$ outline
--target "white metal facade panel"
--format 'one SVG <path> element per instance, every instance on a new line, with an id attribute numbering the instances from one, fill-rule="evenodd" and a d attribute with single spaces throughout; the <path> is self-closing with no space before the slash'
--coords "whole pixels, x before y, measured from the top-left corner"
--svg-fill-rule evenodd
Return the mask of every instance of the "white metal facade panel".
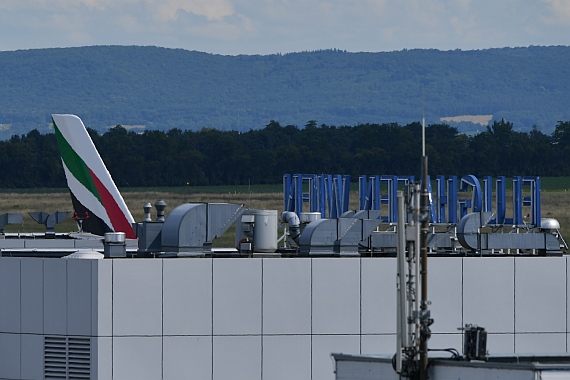
<path id="1" fill-rule="evenodd" d="M 44 365 L 43 361 L 44 353 L 44 339 L 43 335 L 29 334 L 21 334 L 21 375 L 22 379 L 31 380 L 42 380 L 44 377 Z"/>
<path id="2" fill-rule="evenodd" d="M 567 318 L 563 310 L 565 310 L 567 293 L 566 292 L 567 283 L 566 274 L 566 257 L 546 257 L 542 258 L 530 257 L 518 257 L 515 263 L 515 311 L 516 315 L 515 328 L 515 333 L 540 332 L 566 332 Z"/>
<path id="3" fill-rule="evenodd" d="M 566 280 L 567 278 L 566 285 L 566 297 L 567 301 L 570 294 L 570 261 L 566 256 Z M 567 333 L 570 333 L 570 302 L 566 302 L 566 329 Z M 570 345 L 566 348 L 570 351 Z"/>
<path id="4" fill-rule="evenodd" d="M 262 364 L 261 336 L 214 336 L 213 341 L 213 380 L 233 380 L 237 379 L 262 380 L 261 372 Z"/>
<path id="5" fill-rule="evenodd" d="M 5 379 L 20 379 L 20 334 L 4 333 L 0 332 L 0 356 L 1 360 L 0 371 L 0 378 Z"/>
<path id="6" fill-rule="evenodd" d="M 464 380 L 499 379 L 504 380 L 535 380 L 534 373 L 530 370 L 523 371 L 521 370 L 516 370 L 506 371 L 493 368 L 454 367 L 434 366 L 430 372 L 430 378 L 441 380 L 455 380 L 459 379 Z"/>
<path id="7" fill-rule="evenodd" d="M 73 247 L 76 248 L 80 249 L 93 248 L 96 250 L 100 250 L 101 248 L 101 241 L 96 239 L 92 240 L 73 240 Z M 127 244 L 128 249 L 131 245 L 127 243 Z"/>
<path id="8" fill-rule="evenodd" d="M 432 332 L 437 333 L 447 333 L 458 334 L 458 328 L 463 326 L 462 309 L 463 304 L 462 291 L 462 260 L 458 259 L 450 260 L 444 257 L 434 257 L 428 261 L 428 301 L 432 302 L 428 307 L 435 322 L 431 327 Z"/>
<path id="9" fill-rule="evenodd" d="M 63 259 L 44 259 L 43 267 L 44 271 L 44 334 L 67 335 L 67 283 L 67 273 L 66 268 L 67 264 L 67 260 Z"/>
<path id="10" fill-rule="evenodd" d="M 92 314 L 92 298 L 92 266 L 90 260 L 78 259 L 64 259 L 67 263 L 67 335 L 73 335 L 90 336 L 92 333 L 92 324 L 91 320 Z"/>
<path id="11" fill-rule="evenodd" d="M 452 334 L 448 333 L 432 333 L 430 340 L 429 338 L 428 347 L 431 349 L 442 349 L 453 348 L 457 349 L 461 354 L 463 350 L 463 336 L 460 331 L 455 331 L 457 332 Z M 446 357 L 446 354 L 442 355 Z"/>
<path id="12" fill-rule="evenodd" d="M 567 352 L 566 343 L 566 333 L 532 333 L 530 334 L 516 334 L 515 339 L 515 353 L 520 354 L 534 353 L 543 354 L 557 354 Z"/>
<path id="13" fill-rule="evenodd" d="M 38 248 L 43 249 L 50 248 L 55 249 L 70 248 L 74 248 L 74 241 L 70 239 L 69 240 L 55 239 L 51 240 L 47 239 L 39 239 L 37 240 L 31 239 L 24 240 L 24 248 Z"/>
<path id="14" fill-rule="evenodd" d="M 141 337 L 128 336 L 124 337 L 113 337 L 113 380 L 152 379 L 162 379 L 162 337 L 158 336 L 147 336 Z"/>
<path id="15" fill-rule="evenodd" d="M 396 329 L 396 260 L 380 260 L 372 258 L 361 258 L 361 334 L 378 334 L 395 333 Z"/>
<path id="16" fill-rule="evenodd" d="M 514 283 L 514 257 L 469 257 L 463 259 L 464 267 L 463 288 L 463 324 L 474 324 L 485 327 L 488 333 L 514 333 L 514 304 L 515 300 Z"/>
<path id="17" fill-rule="evenodd" d="M 261 267 L 262 259 L 253 258 L 247 259 L 220 258 L 213 261 L 213 335 L 228 335 L 261 334 L 261 304 L 262 274 Z"/>
<path id="18" fill-rule="evenodd" d="M 112 336 L 113 315 L 113 260 L 90 260 L 92 267 L 92 330 L 94 335 L 101 337 L 108 337 Z"/>
<path id="19" fill-rule="evenodd" d="M 361 343 L 360 354 L 385 355 L 393 355 L 396 351 L 396 334 L 373 335 L 369 335 L 362 335 L 361 339 Z"/>
<path id="20" fill-rule="evenodd" d="M 305 379 L 311 372 L 311 335 L 291 335 L 287 336 L 280 335 L 276 336 L 263 336 L 263 380 L 280 380 Z"/>
<path id="21" fill-rule="evenodd" d="M 350 354 L 359 353 L 360 347 L 360 337 L 353 335 L 314 335 L 312 339 L 312 380 L 330 380 L 334 379 L 334 362 L 331 356 L 331 353 L 345 353 Z"/>
<path id="22" fill-rule="evenodd" d="M 263 334 L 311 334 L 311 259 L 298 260 L 284 259 L 263 259 Z"/>
<path id="23" fill-rule="evenodd" d="M 144 259 L 137 260 L 115 259 L 113 263 L 113 332 L 115 336 L 151 335 L 161 336 L 162 332 L 162 260 Z"/>
<path id="24" fill-rule="evenodd" d="M 541 371 L 540 378 L 540 380 L 566 380 L 570 378 L 570 372 L 568 371 Z"/>
<path id="25" fill-rule="evenodd" d="M 93 379 L 113 379 L 113 346 L 111 337 L 91 337 L 92 355 L 92 370 L 91 368 Z"/>
<path id="26" fill-rule="evenodd" d="M 312 292 L 313 296 L 312 311 L 312 334 L 360 334 L 360 258 L 314 258 L 312 262 Z"/>
<path id="27" fill-rule="evenodd" d="M 183 377 L 195 379 L 212 379 L 212 336 L 165 336 L 163 339 L 163 380 L 177 380 Z"/>
<path id="28" fill-rule="evenodd" d="M 515 352 L 515 334 L 498 334 L 488 333 L 487 336 L 487 350 L 491 355 L 498 354 L 510 354 Z M 462 350 L 459 351 L 462 352 Z"/>
<path id="29" fill-rule="evenodd" d="M 12 249 L 16 248 L 20 248 L 20 249 L 25 247 L 24 243 L 25 239 L 4 239 L 1 243 L 1 247 L 4 249 L 8 249 L 8 248 Z"/>
<path id="30" fill-rule="evenodd" d="M 0 264 L 0 333 L 19 333 L 21 328 L 20 319 L 20 263 L 20 258 L 3 258 Z"/>
<path id="31" fill-rule="evenodd" d="M 340 360 L 335 362 L 336 380 L 385 380 L 400 380 L 399 375 L 394 371 L 390 362 L 368 361 Z"/>
<path id="32" fill-rule="evenodd" d="M 394 323 L 395 297 L 395 260 L 383 258 L 355 258 L 155 259 L 75 260 L 24 258 L 0 258 L 0 268 L 10 283 L 17 282 L 0 300 L 9 303 L 20 300 L 21 330 L 21 378 L 43 378 L 44 297 L 48 330 L 59 330 L 64 320 L 67 333 L 84 331 L 80 319 L 87 318 L 86 326 L 93 325 L 92 362 L 99 379 L 110 379 L 111 367 L 115 378 L 173 378 L 178 365 L 184 367 L 197 363 L 192 372 L 199 378 L 281 378 L 281 359 L 296 358 L 297 366 L 285 370 L 297 378 L 329 379 L 333 376 L 330 352 L 388 354 L 395 352 L 395 335 L 372 333 L 385 328 L 374 325 Z M 457 320 L 499 330 L 509 329 L 509 312 L 503 321 L 496 321 L 485 313 L 497 313 L 513 291 L 517 313 L 516 334 L 489 332 L 487 347 L 490 353 L 567 352 L 567 257 L 518 258 L 435 258 L 429 262 L 431 311 L 435 321 L 430 347 L 462 349 L 462 333 L 454 329 L 462 325 Z M 56 304 L 63 304 L 65 316 L 56 323 L 48 318 L 61 312 L 54 309 Z M 450 323 L 450 333 L 441 334 L 435 326 Z M 515 260 L 518 265 L 509 273 L 509 260 Z M 17 316 L 8 314 L 12 322 L 1 322 L 11 326 Z M 128 360 L 138 365 L 121 364 L 116 361 Z M 464 301 L 457 303 L 457 294 L 464 295 Z M 177 364 L 179 357 L 190 359 Z M 520 331 L 523 326 L 531 331 Z M 444 313 L 451 313 L 451 320 Z"/>
<path id="33" fill-rule="evenodd" d="M 20 268 L 21 272 L 21 325 L 22 333 L 28 333 L 43 334 L 43 324 L 44 320 L 43 315 L 44 311 L 43 302 L 43 259 L 37 258 L 30 258 L 28 259 L 22 259 Z"/>
<path id="34" fill-rule="evenodd" d="M 163 260 L 163 267 L 163 331 L 164 335 L 212 335 L 212 259 L 186 259 L 184 260 Z"/>

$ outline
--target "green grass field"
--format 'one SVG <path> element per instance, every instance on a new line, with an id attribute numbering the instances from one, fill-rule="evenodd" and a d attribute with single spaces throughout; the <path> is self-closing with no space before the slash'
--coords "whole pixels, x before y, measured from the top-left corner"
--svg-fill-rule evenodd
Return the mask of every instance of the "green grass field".
<path id="1" fill-rule="evenodd" d="M 149 187 L 139 188 L 135 187 L 121 188 L 121 192 L 150 193 L 204 194 L 220 194 L 239 193 L 243 194 L 252 193 L 281 193 L 284 185 L 280 184 L 263 184 L 220 186 L 191 186 L 169 187 Z M 541 177 L 541 190 L 546 191 L 563 191 L 570 190 L 570 177 Z M 0 194 L 12 193 L 19 194 L 37 194 L 68 193 L 68 188 L 43 188 L 21 189 L 0 189 Z M 351 192 L 358 192 L 358 182 L 351 182 Z M 512 178 L 507 177 L 507 188 L 510 188 Z M 432 179 L 432 185 L 435 189 L 435 181 Z"/>
<path id="2" fill-rule="evenodd" d="M 570 177 L 541 177 L 541 191 L 566 191 L 570 189 Z"/>

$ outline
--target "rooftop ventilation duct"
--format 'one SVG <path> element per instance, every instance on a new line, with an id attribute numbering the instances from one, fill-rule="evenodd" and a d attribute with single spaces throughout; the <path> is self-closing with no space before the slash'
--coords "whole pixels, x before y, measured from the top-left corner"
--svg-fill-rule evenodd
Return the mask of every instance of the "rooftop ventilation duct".
<path id="1" fill-rule="evenodd" d="M 224 203 L 187 203 L 174 208 L 169 214 L 164 223 L 162 230 L 162 251 L 167 252 L 196 254 L 200 255 L 210 251 L 212 241 L 223 234 L 241 215 L 245 210 L 244 205 Z"/>

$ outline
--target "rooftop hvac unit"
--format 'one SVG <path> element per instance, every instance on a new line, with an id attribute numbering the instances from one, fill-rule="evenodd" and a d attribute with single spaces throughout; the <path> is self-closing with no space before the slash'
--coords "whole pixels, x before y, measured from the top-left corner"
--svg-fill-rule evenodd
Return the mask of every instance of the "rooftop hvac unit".
<path id="1" fill-rule="evenodd" d="M 236 248 L 261 253 L 274 253 L 277 249 L 277 235 L 278 225 L 277 210 L 255 210 L 251 209 L 245 211 L 241 217 L 241 222 L 239 228 L 236 228 Z M 241 243 L 248 242 L 253 244 L 242 247 Z"/>

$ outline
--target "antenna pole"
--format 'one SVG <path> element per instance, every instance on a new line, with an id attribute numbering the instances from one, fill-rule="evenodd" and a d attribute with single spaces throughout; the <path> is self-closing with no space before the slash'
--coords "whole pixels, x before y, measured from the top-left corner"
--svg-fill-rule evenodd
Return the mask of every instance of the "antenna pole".
<path id="1" fill-rule="evenodd" d="M 420 380 L 428 380 L 427 372 L 428 364 L 428 340 L 431 334 L 429 327 L 433 321 L 430 317 L 430 313 L 428 309 L 428 303 L 427 292 L 428 288 L 427 273 L 428 234 L 429 230 L 429 215 L 430 211 L 429 204 L 428 181 L 428 160 L 425 150 L 425 118 L 423 110 L 423 88 L 422 91 L 422 158 L 421 162 L 422 176 L 421 199 L 420 205 L 421 231 L 421 240 L 420 244 L 421 250 L 421 293 L 420 316 L 420 322 L 421 326 L 420 331 Z"/>
<path id="2" fill-rule="evenodd" d="M 425 146 L 425 122 L 424 101 L 424 89 L 422 85 L 422 161 L 424 156 L 425 157 L 426 157 Z M 427 161 L 425 164 L 425 172 L 421 172 L 423 173 L 427 173 Z M 424 166 L 423 160 L 422 162 L 422 170 L 424 169 L 423 164 Z"/>
<path id="3" fill-rule="evenodd" d="M 421 169 L 421 185 L 416 183 L 409 187 L 409 202 L 405 202 L 402 190 L 398 192 L 398 242 L 397 255 L 398 259 L 397 284 L 397 316 L 398 322 L 397 331 L 397 351 L 393 360 L 394 370 L 403 378 L 409 378 L 413 380 L 428 380 L 428 340 L 431 334 L 430 326 L 433 322 L 428 309 L 427 287 L 428 283 L 427 270 L 428 241 L 430 214 L 428 172 L 428 162 L 425 145 L 425 118 L 423 112 L 423 89 L 422 91 L 422 146 Z M 408 216 L 405 203 L 408 205 Z M 409 221 L 406 225 L 406 214 Z M 405 269 L 406 265 L 407 260 L 407 274 Z"/>

